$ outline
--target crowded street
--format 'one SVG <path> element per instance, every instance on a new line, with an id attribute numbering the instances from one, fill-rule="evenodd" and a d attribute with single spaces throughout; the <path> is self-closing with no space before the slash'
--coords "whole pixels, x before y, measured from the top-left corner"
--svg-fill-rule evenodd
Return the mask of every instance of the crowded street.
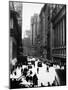
<path id="1" fill-rule="evenodd" d="M 20 63 L 13 71 L 11 75 L 10 73 L 10 78 L 12 81 L 12 82 L 16 81 L 20 83 L 18 83 L 18 88 L 20 86 L 25 88 L 26 86 L 26 88 L 29 87 L 39 87 L 43 86 L 41 87 L 48 86 L 59 86 L 60 84 L 59 78 L 57 74 L 56 69 L 60 69 L 60 66 L 56 65 L 52 64 L 54 65 L 48 65 L 46 62 L 44 65 L 44 63 L 40 61 L 41 60 L 37 58 L 27 57 L 28 62 L 27 60 L 28 64 L 27 65 L 23 65 Z M 65 69 L 63 67 L 62 66 L 61 70 Z M 16 85 L 15 87 L 17 87 Z"/>

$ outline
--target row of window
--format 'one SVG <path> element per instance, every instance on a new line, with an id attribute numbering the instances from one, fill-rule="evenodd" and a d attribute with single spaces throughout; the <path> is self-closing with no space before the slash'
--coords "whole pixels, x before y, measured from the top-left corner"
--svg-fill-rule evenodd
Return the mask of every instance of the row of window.
<path id="1" fill-rule="evenodd" d="M 64 19 L 63 17 L 59 23 L 57 23 L 57 25 L 55 26 L 54 33 L 54 47 L 61 47 L 66 46 L 66 17 L 64 17 Z"/>
<path id="2" fill-rule="evenodd" d="M 54 54 L 58 54 L 61 55 L 59 54 L 66 55 L 66 48 L 63 48 L 59 49 L 53 49 L 52 53 Z"/>

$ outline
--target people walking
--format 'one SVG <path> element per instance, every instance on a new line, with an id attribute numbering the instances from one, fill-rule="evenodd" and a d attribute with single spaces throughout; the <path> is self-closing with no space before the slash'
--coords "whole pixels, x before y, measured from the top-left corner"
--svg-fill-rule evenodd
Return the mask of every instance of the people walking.
<path id="1" fill-rule="evenodd" d="M 39 68 L 37 68 L 37 72 L 39 75 Z"/>
<path id="2" fill-rule="evenodd" d="M 37 87 L 38 85 L 38 78 L 36 74 L 34 74 L 33 79 L 33 87 Z"/>

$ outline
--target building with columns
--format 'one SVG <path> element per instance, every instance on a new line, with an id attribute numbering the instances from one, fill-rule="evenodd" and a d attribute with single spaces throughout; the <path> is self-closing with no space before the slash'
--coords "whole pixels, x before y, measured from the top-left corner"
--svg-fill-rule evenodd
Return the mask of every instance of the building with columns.
<path id="1" fill-rule="evenodd" d="M 38 34 L 39 40 L 38 38 L 39 42 L 40 50 L 40 55 L 41 55 L 49 60 L 52 60 L 58 64 L 60 64 L 62 61 L 62 65 L 65 61 L 66 63 L 66 6 L 62 4 L 45 4 L 41 10 L 39 17 L 40 17 L 39 28 L 39 36 Z"/>
<path id="2" fill-rule="evenodd" d="M 59 4 L 58 6 L 57 4 L 53 10 L 52 17 L 53 28 L 53 32 L 52 37 L 53 35 L 53 41 L 52 54 L 53 61 L 58 62 L 60 64 L 65 64 L 66 62 L 66 5 L 61 5 Z"/>

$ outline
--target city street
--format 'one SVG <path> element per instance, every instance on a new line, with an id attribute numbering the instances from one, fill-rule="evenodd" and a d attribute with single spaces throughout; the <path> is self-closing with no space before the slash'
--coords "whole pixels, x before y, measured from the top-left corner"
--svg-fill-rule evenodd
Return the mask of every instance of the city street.
<path id="1" fill-rule="evenodd" d="M 9 57 L 10 77 L 10 88 L 25 88 L 40 87 L 57 86 L 65 86 L 66 84 L 66 5 L 64 4 L 58 4 L 42 3 L 38 3 L 18 2 L 10 1 L 9 4 L 9 9 L 10 13 L 9 16 L 9 22 L 10 31 L 9 38 Z"/>
<path id="2" fill-rule="evenodd" d="M 37 58 L 38 59 L 35 58 L 31 58 L 33 59 L 29 59 L 28 64 L 29 65 L 23 65 L 16 68 L 10 76 L 10 80 L 11 78 L 13 82 L 15 80 L 21 83 L 17 84 L 20 85 L 22 87 L 27 87 L 25 88 L 30 87 L 40 87 L 43 86 L 41 87 L 46 86 L 59 86 L 60 84 L 60 79 L 57 74 L 57 71 L 60 69 L 61 70 L 59 66 L 54 66 L 56 65 L 51 66 L 47 65 L 42 62 Z M 36 83 L 37 81 L 37 85 L 34 85 L 33 81 L 33 77 L 36 73 L 37 78 Z M 35 62 L 35 65 L 30 62 L 33 61 Z M 39 61 L 41 64 L 38 65 Z M 27 71 L 24 72 L 25 69 Z M 30 68 L 28 67 L 31 66 Z M 23 73 L 22 71 L 23 70 Z"/>

